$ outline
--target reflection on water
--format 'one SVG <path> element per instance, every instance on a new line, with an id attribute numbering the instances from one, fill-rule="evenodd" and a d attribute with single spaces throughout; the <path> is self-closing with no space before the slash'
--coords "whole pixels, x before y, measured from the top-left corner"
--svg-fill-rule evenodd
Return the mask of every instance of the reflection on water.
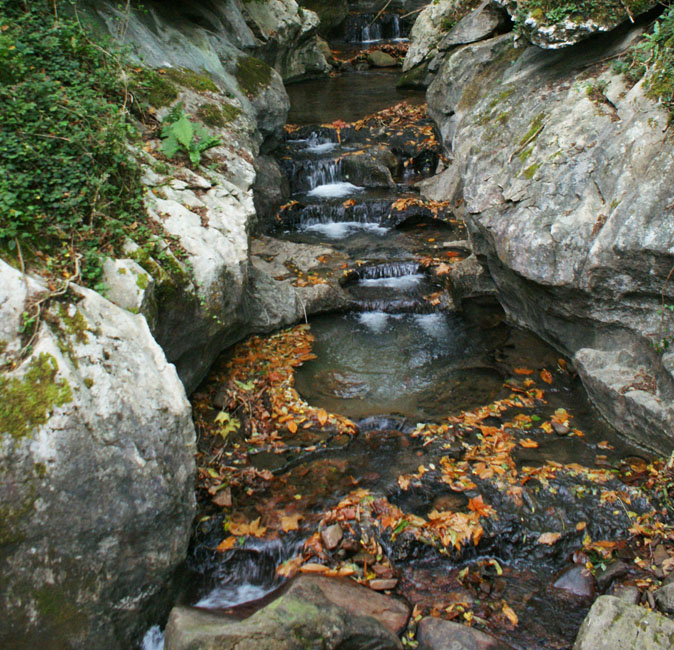
<path id="1" fill-rule="evenodd" d="M 479 329 L 470 329 L 460 316 L 440 313 L 422 314 L 393 314 L 380 311 L 370 311 L 338 317 L 329 316 L 312 321 L 312 332 L 316 338 L 314 350 L 318 357 L 297 370 L 296 385 L 301 394 L 310 402 L 357 419 L 378 414 L 396 414 L 415 419 L 433 417 L 491 401 L 501 388 L 503 378 L 490 364 L 488 356 L 489 346 Z M 396 280 L 384 277 L 386 283 Z"/>
<path id="2" fill-rule="evenodd" d="M 286 89 L 290 98 L 291 104 L 288 122 L 292 124 L 323 124 L 341 120 L 347 122 L 354 121 L 406 99 L 414 104 L 424 102 L 425 96 L 422 91 L 398 90 L 395 85 L 400 73 L 398 69 L 372 69 L 367 71 L 347 73 L 333 78 L 308 81 L 288 85 Z"/>

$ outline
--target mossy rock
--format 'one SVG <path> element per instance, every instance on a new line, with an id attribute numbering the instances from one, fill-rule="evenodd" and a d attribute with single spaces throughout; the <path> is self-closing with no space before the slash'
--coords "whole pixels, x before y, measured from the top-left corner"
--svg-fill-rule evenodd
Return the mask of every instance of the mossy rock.
<path id="1" fill-rule="evenodd" d="M 196 114 L 203 123 L 213 128 L 220 127 L 224 127 L 228 124 L 236 120 L 242 112 L 239 108 L 228 103 L 218 105 L 211 103 L 205 103 L 198 107 Z"/>
<path id="2" fill-rule="evenodd" d="M 428 62 L 423 62 L 418 65 L 403 73 L 400 77 L 396 85 L 399 88 L 426 89 L 430 82 L 430 78 L 428 74 Z"/>
<path id="3" fill-rule="evenodd" d="M 239 87 L 248 97 L 254 97 L 258 95 L 261 90 L 265 88 L 270 84 L 272 76 L 272 68 L 264 62 L 254 57 L 247 56 L 239 58 L 237 62 L 236 77 Z"/>
<path id="4" fill-rule="evenodd" d="M 55 408 L 71 402 L 73 398 L 69 384 L 66 379 L 55 380 L 59 369 L 56 359 L 50 354 L 42 353 L 30 361 L 26 371 L 21 379 L 14 377 L 0 377 L 0 393 L 3 397 L 0 403 L 0 435 L 7 434 L 18 440 L 26 436 L 36 427 L 46 423 Z"/>

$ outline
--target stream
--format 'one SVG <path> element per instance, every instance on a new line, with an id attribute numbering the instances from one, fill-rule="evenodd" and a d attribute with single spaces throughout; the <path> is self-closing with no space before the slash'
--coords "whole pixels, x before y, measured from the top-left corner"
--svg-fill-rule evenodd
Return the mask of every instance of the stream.
<path id="1" fill-rule="evenodd" d="M 349 298 L 348 310 L 310 318 L 308 324 L 270 337 L 256 337 L 225 353 L 193 400 L 200 437 L 200 516 L 188 557 L 188 586 L 180 602 L 244 617 L 257 609 L 305 563 L 323 565 L 328 575 L 344 575 L 407 600 L 420 613 L 475 624 L 521 650 L 569 648 L 599 588 L 584 566 L 602 569 L 615 559 L 635 556 L 624 540 L 632 523 L 654 507 L 633 484 L 650 459 L 620 439 L 594 412 L 570 363 L 534 335 L 510 326 L 496 304 L 476 303 L 459 314 L 448 296 L 447 268 L 467 255 L 465 229 L 444 205 L 428 205 L 420 200 L 413 183 L 434 173 L 441 151 L 419 93 L 396 91 L 397 70 L 371 69 L 289 86 L 291 126 L 277 156 L 291 187 L 291 203 L 281 211 L 275 236 L 288 241 L 331 246 L 340 256 L 335 269 Z M 341 542 L 331 549 L 320 532 L 338 524 Z M 144 649 L 161 647 L 161 634 L 156 627 L 145 637 Z M 621 578 L 625 586 L 642 578 L 633 567 Z M 217 414 L 221 413 L 219 436 L 211 434 Z M 404 641 L 414 647 L 414 622 Z"/>

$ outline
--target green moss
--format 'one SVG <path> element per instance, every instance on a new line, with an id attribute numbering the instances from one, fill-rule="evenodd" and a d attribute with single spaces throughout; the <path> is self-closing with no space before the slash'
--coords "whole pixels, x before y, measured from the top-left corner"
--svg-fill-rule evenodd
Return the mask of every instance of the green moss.
<path id="1" fill-rule="evenodd" d="M 125 268 L 121 267 L 116 271 L 121 275 L 125 275 L 127 274 L 127 270 Z"/>
<path id="2" fill-rule="evenodd" d="M 88 343 L 88 337 L 87 332 L 88 328 L 88 323 L 86 319 L 79 310 L 76 310 L 73 316 L 69 316 L 66 307 L 60 304 L 59 309 L 59 315 L 63 330 L 68 336 L 74 336 L 79 343 Z"/>
<path id="3" fill-rule="evenodd" d="M 542 163 L 538 162 L 540 163 L 535 163 L 530 166 L 526 169 L 524 170 L 523 174 L 529 181 L 533 178 L 537 171 L 540 167 Z"/>
<path id="4" fill-rule="evenodd" d="M 537 138 L 542 126 L 544 120 L 546 116 L 545 112 L 541 112 L 534 119 L 531 124 L 529 129 L 525 135 L 521 139 L 518 144 L 522 146 L 529 142 L 531 138 Z"/>
<path id="5" fill-rule="evenodd" d="M 34 470 L 36 475 L 40 478 L 45 478 L 47 474 L 47 468 L 45 464 L 43 463 L 38 463 L 34 464 Z"/>
<path id="6" fill-rule="evenodd" d="M 224 127 L 235 120 L 242 112 L 239 108 L 228 103 L 224 103 L 219 106 L 211 103 L 204 103 L 198 109 L 196 113 L 199 118 L 207 125 L 213 127 Z"/>
<path id="7" fill-rule="evenodd" d="M 208 92 L 219 93 L 220 91 L 218 87 L 210 77 L 205 73 L 200 73 L 184 68 L 179 69 L 175 68 L 170 68 L 165 73 L 171 80 L 178 84 L 192 89 L 198 92 Z"/>
<path id="8" fill-rule="evenodd" d="M 65 640 L 74 636 L 72 632 L 87 629 L 88 625 L 87 617 L 77 606 L 73 598 L 73 594 L 59 585 L 45 585 L 35 591 L 35 601 L 42 623 L 52 628 L 54 633 Z"/>
<path id="9" fill-rule="evenodd" d="M 533 146 L 531 146 L 518 153 L 517 157 L 523 165 L 524 164 L 530 156 L 533 151 Z"/>
<path id="10" fill-rule="evenodd" d="M 138 274 L 136 278 L 136 284 L 139 289 L 143 291 L 148 288 L 149 282 L 149 276 L 145 274 Z"/>
<path id="11" fill-rule="evenodd" d="M 238 58 L 236 73 L 236 77 L 239 87 L 247 96 L 252 97 L 256 96 L 263 88 L 269 85 L 272 77 L 272 68 L 262 61 L 254 57 L 247 57 Z"/>
<path id="12" fill-rule="evenodd" d="M 58 365 L 54 357 L 46 353 L 41 353 L 38 357 L 31 360 L 22 379 L 0 377 L 0 393 L 3 397 L 0 403 L 0 432 L 8 434 L 17 439 L 25 437 L 36 427 L 46 423 L 54 409 L 72 401 L 72 393 L 68 382 L 64 379 L 57 381 Z"/>
<path id="13" fill-rule="evenodd" d="M 177 99 L 179 93 L 177 87 L 162 74 L 158 71 L 144 68 L 135 71 L 131 78 L 130 88 L 141 100 L 154 107 L 158 108 L 169 105 Z"/>
<path id="14" fill-rule="evenodd" d="M 95 383 L 93 379 L 89 377 L 86 377 L 84 380 L 85 386 L 89 389 L 91 389 Z"/>

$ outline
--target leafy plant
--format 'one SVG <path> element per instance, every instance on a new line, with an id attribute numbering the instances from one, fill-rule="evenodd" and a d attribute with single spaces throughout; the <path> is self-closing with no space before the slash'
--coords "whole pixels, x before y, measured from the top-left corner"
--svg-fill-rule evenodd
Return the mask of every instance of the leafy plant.
<path id="1" fill-rule="evenodd" d="M 201 153 L 222 143 L 220 139 L 211 135 L 202 124 L 190 121 L 183 109 L 182 104 L 178 104 L 171 111 L 165 120 L 161 135 L 163 139 L 161 150 L 170 160 L 180 151 L 186 153 L 194 167 L 198 167 L 201 161 Z"/>

